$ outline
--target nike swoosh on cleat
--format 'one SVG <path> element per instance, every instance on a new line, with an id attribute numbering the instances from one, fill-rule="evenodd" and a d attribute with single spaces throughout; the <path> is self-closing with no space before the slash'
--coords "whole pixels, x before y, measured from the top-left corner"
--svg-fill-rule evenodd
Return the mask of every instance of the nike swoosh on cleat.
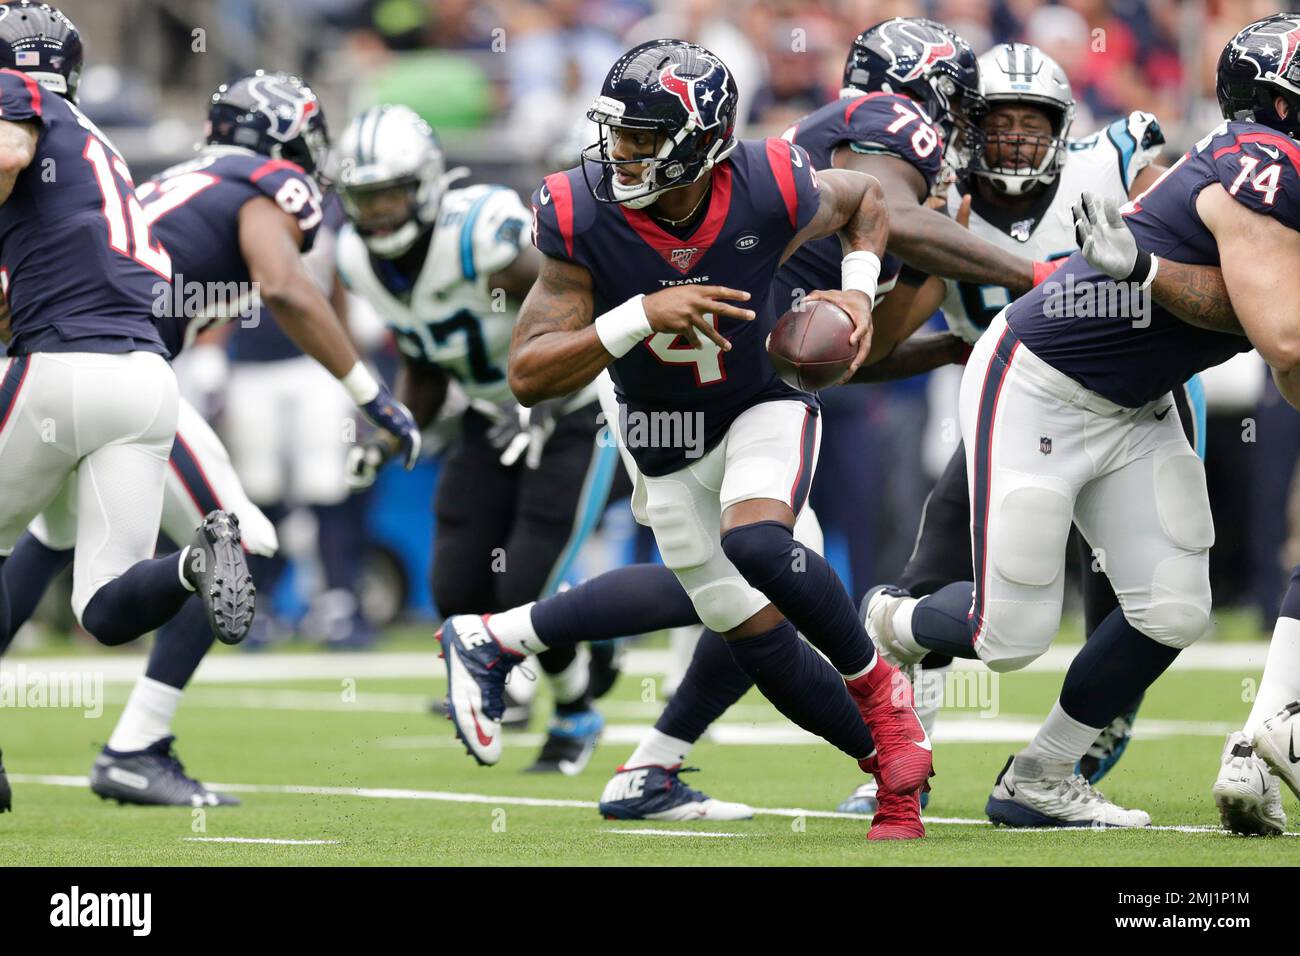
<path id="1" fill-rule="evenodd" d="M 476 734 L 480 745 L 485 746 L 490 746 L 494 738 L 484 734 L 479 723 L 477 713 L 472 703 L 470 703 L 469 707 L 473 721 Z"/>

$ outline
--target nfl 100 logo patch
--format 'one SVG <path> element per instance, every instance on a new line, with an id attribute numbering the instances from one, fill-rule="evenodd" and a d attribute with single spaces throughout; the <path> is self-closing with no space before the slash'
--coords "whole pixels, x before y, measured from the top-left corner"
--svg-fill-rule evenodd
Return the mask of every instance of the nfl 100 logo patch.
<path id="1" fill-rule="evenodd" d="M 673 249 L 670 255 L 670 260 L 672 265 L 683 272 L 688 271 L 694 259 L 700 251 L 696 246 L 687 248 Z"/>

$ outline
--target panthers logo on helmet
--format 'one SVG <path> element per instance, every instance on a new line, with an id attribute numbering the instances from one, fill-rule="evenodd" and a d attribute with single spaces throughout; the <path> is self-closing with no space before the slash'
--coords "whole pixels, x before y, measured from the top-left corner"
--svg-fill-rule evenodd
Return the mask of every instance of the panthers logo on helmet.
<path id="1" fill-rule="evenodd" d="M 678 65 L 674 64 L 661 71 L 658 78 L 660 87 L 677 98 L 682 104 L 688 116 L 699 129 L 708 129 L 718 123 L 722 105 L 730 94 L 726 88 L 727 71 L 720 61 L 710 60 L 714 68 L 698 77 L 684 78 L 677 73 Z M 721 71 L 721 82 L 714 86 L 712 79 L 717 71 Z"/>
<path id="2" fill-rule="evenodd" d="M 892 63 L 887 72 L 901 83 L 920 78 L 932 64 L 957 55 L 956 47 L 949 38 L 924 24 L 906 20 L 896 20 L 884 24 L 881 30 L 882 52 L 887 50 L 892 59 Z"/>
<path id="3" fill-rule="evenodd" d="M 267 134 L 282 142 L 289 142 L 301 134 L 310 118 L 318 110 L 319 105 L 315 98 L 274 76 L 267 75 L 254 78 L 248 83 L 248 89 L 254 99 L 255 107 L 271 121 Z"/>
<path id="4" fill-rule="evenodd" d="M 1271 72 L 1269 65 L 1277 55 L 1277 76 L 1285 76 L 1300 46 L 1300 18 L 1279 18 L 1273 21 L 1252 25 L 1239 33 L 1231 42 L 1231 46 L 1238 51 L 1238 59 L 1250 61 L 1255 66 L 1258 76 L 1262 77 Z"/>

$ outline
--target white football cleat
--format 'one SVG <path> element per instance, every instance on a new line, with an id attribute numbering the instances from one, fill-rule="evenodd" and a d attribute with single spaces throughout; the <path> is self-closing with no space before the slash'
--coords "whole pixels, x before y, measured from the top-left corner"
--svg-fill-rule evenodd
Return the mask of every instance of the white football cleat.
<path id="1" fill-rule="evenodd" d="M 1254 751 L 1244 732 L 1233 732 L 1227 736 L 1221 759 L 1220 771 L 1211 791 L 1224 827 L 1234 833 L 1249 836 L 1275 836 L 1285 832 L 1286 820 L 1281 802 L 1279 781 L 1269 772 L 1268 766 Z"/>
<path id="2" fill-rule="evenodd" d="M 993 823 L 1016 827 L 1143 827 L 1151 825 L 1151 818 L 1145 811 L 1123 808 L 1108 800 L 1091 786 L 1081 775 L 1070 773 L 1058 778 L 1046 778 L 1037 759 L 1014 755 L 1007 761 L 986 804 L 986 814 Z"/>
<path id="3" fill-rule="evenodd" d="M 1296 797 L 1300 800 L 1300 743 L 1297 739 L 1300 710 L 1300 702 L 1292 702 L 1275 715 L 1266 719 L 1255 732 L 1252 743 L 1255 752 L 1290 789 Z"/>
<path id="4" fill-rule="evenodd" d="M 901 644 L 893 628 L 893 617 L 895 612 L 904 601 L 915 600 L 905 589 L 887 585 L 879 585 L 869 590 L 860 603 L 860 617 L 869 636 L 884 659 L 889 663 L 900 670 L 912 681 L 916 664 L 925 657 L 927 653 L 923 648 L 919 653 Z"/>

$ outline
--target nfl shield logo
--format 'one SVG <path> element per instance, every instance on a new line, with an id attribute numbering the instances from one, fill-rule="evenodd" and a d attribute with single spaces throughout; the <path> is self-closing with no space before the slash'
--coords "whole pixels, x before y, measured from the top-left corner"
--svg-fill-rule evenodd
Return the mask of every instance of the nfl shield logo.
<path id="1" fill-rule="evenodd" d="M 1051 454 L 1052 448 L 1052 438 L 1045 436 L 1040 436 L 1040 451 L 1043 455 L 1047 455 Z"/>
<path id="2" fill-rule="evenodd" d="M 1010 235 L 1019 242 L 1027 242 L 1030 236 L 1034 222 L 1033 218 L 1014 222 L 1010 228 Z"/>
<path id="3" fill-rule="evenodd" d="M 694 259 L 700 250 L 696 247 L 676 249 L 671 251 L 670 260 L 671 264 L 680 271 L 685 272 L 689 270 Z"/>

